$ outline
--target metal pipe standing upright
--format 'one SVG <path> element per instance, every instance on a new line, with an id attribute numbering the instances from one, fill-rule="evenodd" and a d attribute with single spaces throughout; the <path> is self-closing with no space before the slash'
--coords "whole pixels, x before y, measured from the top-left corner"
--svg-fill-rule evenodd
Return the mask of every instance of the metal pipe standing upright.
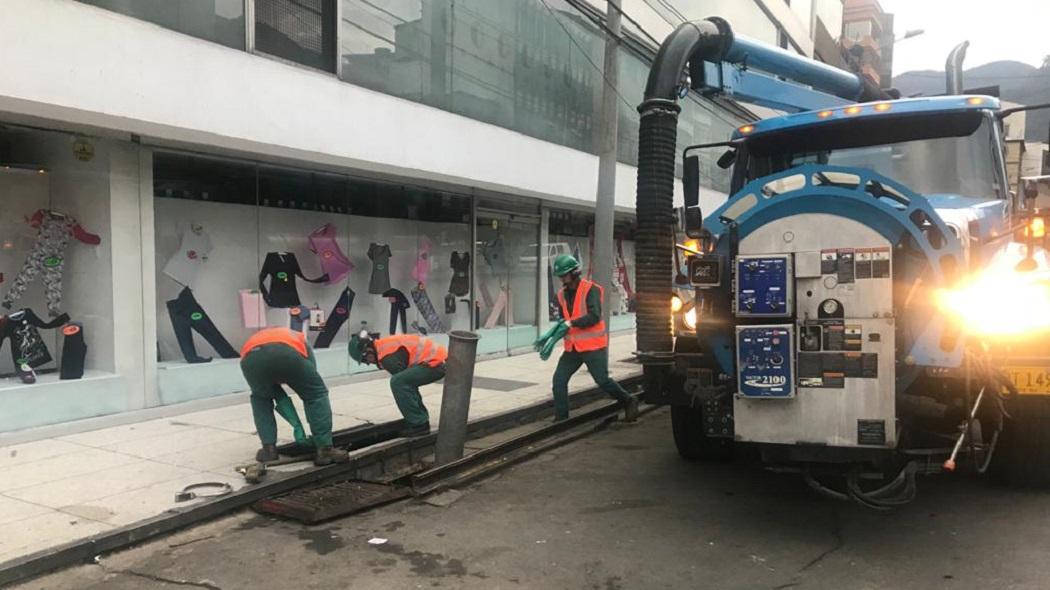
<path id="1" fill-rule="evenodd" d="M 435 464 L 439 466 L 462 458 L 466 439 L 468 418 L 478 339 L 478 335 L 472 332 L 456 330 L 449 333 L 448 358 L 446 362 L 446 375 L 444 381 L 442 403 L 436 445 Z"/>

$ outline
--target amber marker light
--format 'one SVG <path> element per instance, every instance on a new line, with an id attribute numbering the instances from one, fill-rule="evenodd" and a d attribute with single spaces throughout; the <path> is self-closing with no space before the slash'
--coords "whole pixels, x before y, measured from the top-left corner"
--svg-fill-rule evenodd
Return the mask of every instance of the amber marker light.
<path id="1" fill-rule="evenodd" d="M 980 105 L 984 103 L 984 99 L 980 97 L 972 97 L 967 99 L 967 104 L 972 105 Z"/>
<path id="2" fill-rule="evenodd" d="M 861 106 L 851 106 L 843 110 L 846 115 L 854 115 L 859 113 L 863 110 Z"/>
<path id="3" fill-rule="evenodd" d="M 877 112 L 885 112 L 891 109 L 892 107 L 890 103 L 879 103 L 874 106 L 874 110 Z"/>
<path id="4" fill-rule="evenodd" d="M 749 134 L 753 132 L 755 128 L 754 125 L 746 125 L 744 126 L 739 128 L 738 131 L 742 134 Z"/>
<path id="5" fill-rule="evenodd" d="M 818 118 L 823 119 L 829 118 L 833 115 L 833 111 L 829 110 L 824 110 L 817 113 Z"/>

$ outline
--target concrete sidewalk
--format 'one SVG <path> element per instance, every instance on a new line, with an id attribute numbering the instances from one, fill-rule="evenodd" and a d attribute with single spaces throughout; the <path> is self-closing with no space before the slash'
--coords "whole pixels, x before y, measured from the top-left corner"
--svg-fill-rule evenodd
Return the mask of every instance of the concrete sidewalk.
<path id="1" fill-rule="evenodd" d="M 259 446 L 246 394 L 242 403 L 21 444 L 0 447 L 0 562 L 159 515 L 174 506 L 174 494 L 186 485 L 206 481 L 224 481 L 239 489 L 244 481 L 233 469 L 251 460 Z M 550 381 L 557 357 L 543 363 L 535 353 L 484 361 L 477 364 L 470 416 L 474 419 L 550 399 Z M 346 383 L 330 383 L 335 429 L 401 418 L 389 391 L 388 380 L 372 373 Z M 610 373 L 621 380 L 640 371 L 639 365 L 626 363 L 634 347 L 634 333 L 613 335 L 610 350 Z M 440 410 L 441 384 L 424 387 L 422 396 L 430 412 L 432 426 L 436 428 Z M 571 381 L 571 391 L 594 387 L 584 368 Z M 281 442 L 290 442 L 291 429 L 279 419 Z"/>

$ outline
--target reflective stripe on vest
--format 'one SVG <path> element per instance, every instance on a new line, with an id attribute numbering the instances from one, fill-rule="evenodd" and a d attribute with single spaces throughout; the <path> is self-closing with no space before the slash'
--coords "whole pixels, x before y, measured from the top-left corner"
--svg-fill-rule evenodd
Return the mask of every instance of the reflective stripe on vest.
<path id="1" fill-rule="evenodd" d="M 598 350 L 608 347 L 608 336 L 604 321 L 600 319 L 597 323 L 586 328 L 570 327 L 564 338 L 564 347 L 566 351 L 573 351 L 584 352 Z M 597 288 L 599 295 L 600 302 L 604 307 L 604 291 L 602 286 L 582 278 L 576 291 L 571 314 L 569 310 L 563 289 L 558 291 L 557 295 L 563 317 L 573 321 L 582 317 L 587 314 L 586 300 L 591 288 Z"/>
<path id="2" fill-rule="evenodd" d="M 447 360 L 447 350 L 441 346 L 428 339 L 416 335 L 405 334 L 401 335 L 394 335 L 376 340 L 375 343 L 378 362 L 403 347 L 409 352 L 408 366 L 412 366 L 424 364 L 433 367 L 439 366 Z"/>
<path id="3" fill-rule="evenodd" d="M 244 357 L 255 348 L 267 344 L 283 344 L 291 347 L 304 357 L 309 358 L 305 334 L 285 328 L 268 328 L 260 331 L 251 336 L 241 349 L 241 357 Z"/>

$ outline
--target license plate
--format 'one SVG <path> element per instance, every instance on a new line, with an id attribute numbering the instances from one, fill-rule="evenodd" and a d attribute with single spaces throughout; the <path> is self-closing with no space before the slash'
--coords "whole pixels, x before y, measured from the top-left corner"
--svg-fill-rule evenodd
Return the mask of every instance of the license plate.
<path id="1" fill-rule="evenodd" d="M 1004 370 L 1017 389 L 1019 394 L 1038 395 L 1050 395 L 1050 367 L 1022 366 L 1006 366 Z"/>

